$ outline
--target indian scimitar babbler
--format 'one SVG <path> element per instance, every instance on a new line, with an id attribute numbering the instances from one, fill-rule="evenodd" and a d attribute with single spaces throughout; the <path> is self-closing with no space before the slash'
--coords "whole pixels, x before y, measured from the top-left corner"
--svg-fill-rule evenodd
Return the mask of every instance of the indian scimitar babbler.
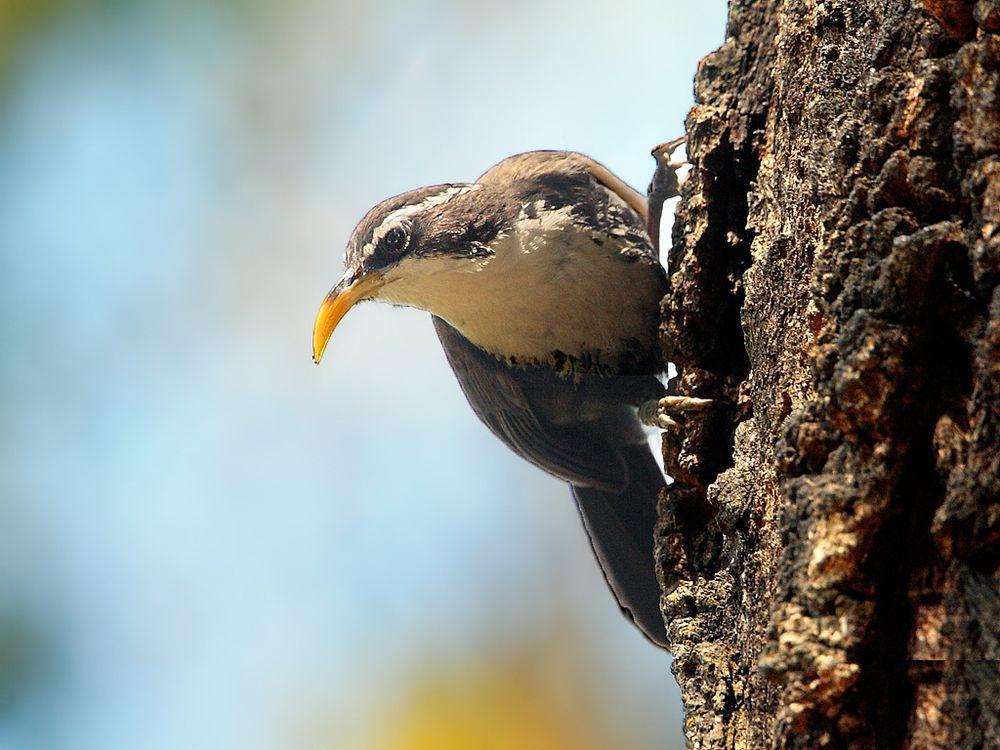
<path id="1" fill-rule="evenodd" d="M 569 483 L 595 557 L 622 611 L 658 646 L 666 643 L 653 552 L 657 497 L 665 483 L 637 417 L 637 407 L 663 395 L 660 377 L 665 368 L 658 339 L 659 306 L 667 284 L 657 256 L 655 237 L 664 190 L 653 188 L 654 211 L 648 209 L 646 199 L 599 163 L 577 152 L 535 151 L 506 158 L 473 182 L 418 188 L 383 201 L 364 215 L 347 244 L 345 273 L 323 301 L 314 325 L 313 358 L 318 363 L 337 324 L 355 303 L 370 299 L 429 311 L 448 360 L 473 411 L 499 439 L 528 462 Z"/>

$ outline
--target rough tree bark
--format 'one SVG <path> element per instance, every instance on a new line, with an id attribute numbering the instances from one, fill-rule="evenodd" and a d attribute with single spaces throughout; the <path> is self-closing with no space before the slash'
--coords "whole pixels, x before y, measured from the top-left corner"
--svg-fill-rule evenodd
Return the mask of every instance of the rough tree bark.
<path id="1" fill-rule="evenodd" d="M 687 743 L 693 748 L 1000 748 L 1000 290 L 1000 3 L 996 0 L 731 0 L 726 43 L 701 62 L 695 82 L 697 104 L 687 122 L 692 170 L 677 213 L 670 262 L 671 289 L 664 303 L 663 345 L 678 367 L 678 392 L 721 401 L 663 437 L 668 470 L 676 480 L 661 502 L 658 555 L 665 616 L 685 706 Z"/>

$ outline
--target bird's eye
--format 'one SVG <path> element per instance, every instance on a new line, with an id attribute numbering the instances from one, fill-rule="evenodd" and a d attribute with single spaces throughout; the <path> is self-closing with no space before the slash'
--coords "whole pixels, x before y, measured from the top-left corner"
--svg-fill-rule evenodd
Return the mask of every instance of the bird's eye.
<path id="1" fill-rule="evenodd" d="M 399 226 L 397 226 L 388 230 L 380 243 L 384 252 L 391 254 L 396 254 L 404 250 L 408 243 L 409 236 L 405 229 Z"/>

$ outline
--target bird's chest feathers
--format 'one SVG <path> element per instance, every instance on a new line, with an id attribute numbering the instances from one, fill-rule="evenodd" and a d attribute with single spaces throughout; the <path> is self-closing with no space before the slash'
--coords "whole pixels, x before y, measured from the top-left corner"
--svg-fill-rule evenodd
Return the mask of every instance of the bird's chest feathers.
<path id="1" fill-rule="evenodd" d="M 662 291 L 657 270 L 646 263 L 627 261 L 620 252 L 624 238 L 578 230 L 563 212 L 550 212 L 539 219 L 522 218 L 511 232 L 493 241 L 490 254 L 477 259 L 441 256 L 405 259 L 389 275 L 390 282 L 379 292 L 379 299 L 427 310 L 450 323 L 473 343 L 501 357 L 523 363 L 543 362 L 565 367 L 569 358 L 614 367 L 623 356 L 634 357 L 655 349 L 659 298 Z"/>

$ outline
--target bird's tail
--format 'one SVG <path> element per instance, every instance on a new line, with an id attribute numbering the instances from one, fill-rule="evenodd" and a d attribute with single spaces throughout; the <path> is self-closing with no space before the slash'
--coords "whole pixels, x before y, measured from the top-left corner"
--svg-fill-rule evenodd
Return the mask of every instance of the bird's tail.
<path id="1" fill-rule="evenodd" d="M 595 556 L 607 583 L 625 616 L 634 622 L 647 638 L 658 646 L 666 647 L 665 628 L 659 605 L 660 588 L 655 576 L 654 557 L 654 531 L 658 495 L 664 484 L 663 476 L 647 445 L 643 443 L 626 447 L 622 452 L 628 471 L 628 485 L 622 492 L 611 492 L 589 487 L 571 486 L 581 518 Z"/>

